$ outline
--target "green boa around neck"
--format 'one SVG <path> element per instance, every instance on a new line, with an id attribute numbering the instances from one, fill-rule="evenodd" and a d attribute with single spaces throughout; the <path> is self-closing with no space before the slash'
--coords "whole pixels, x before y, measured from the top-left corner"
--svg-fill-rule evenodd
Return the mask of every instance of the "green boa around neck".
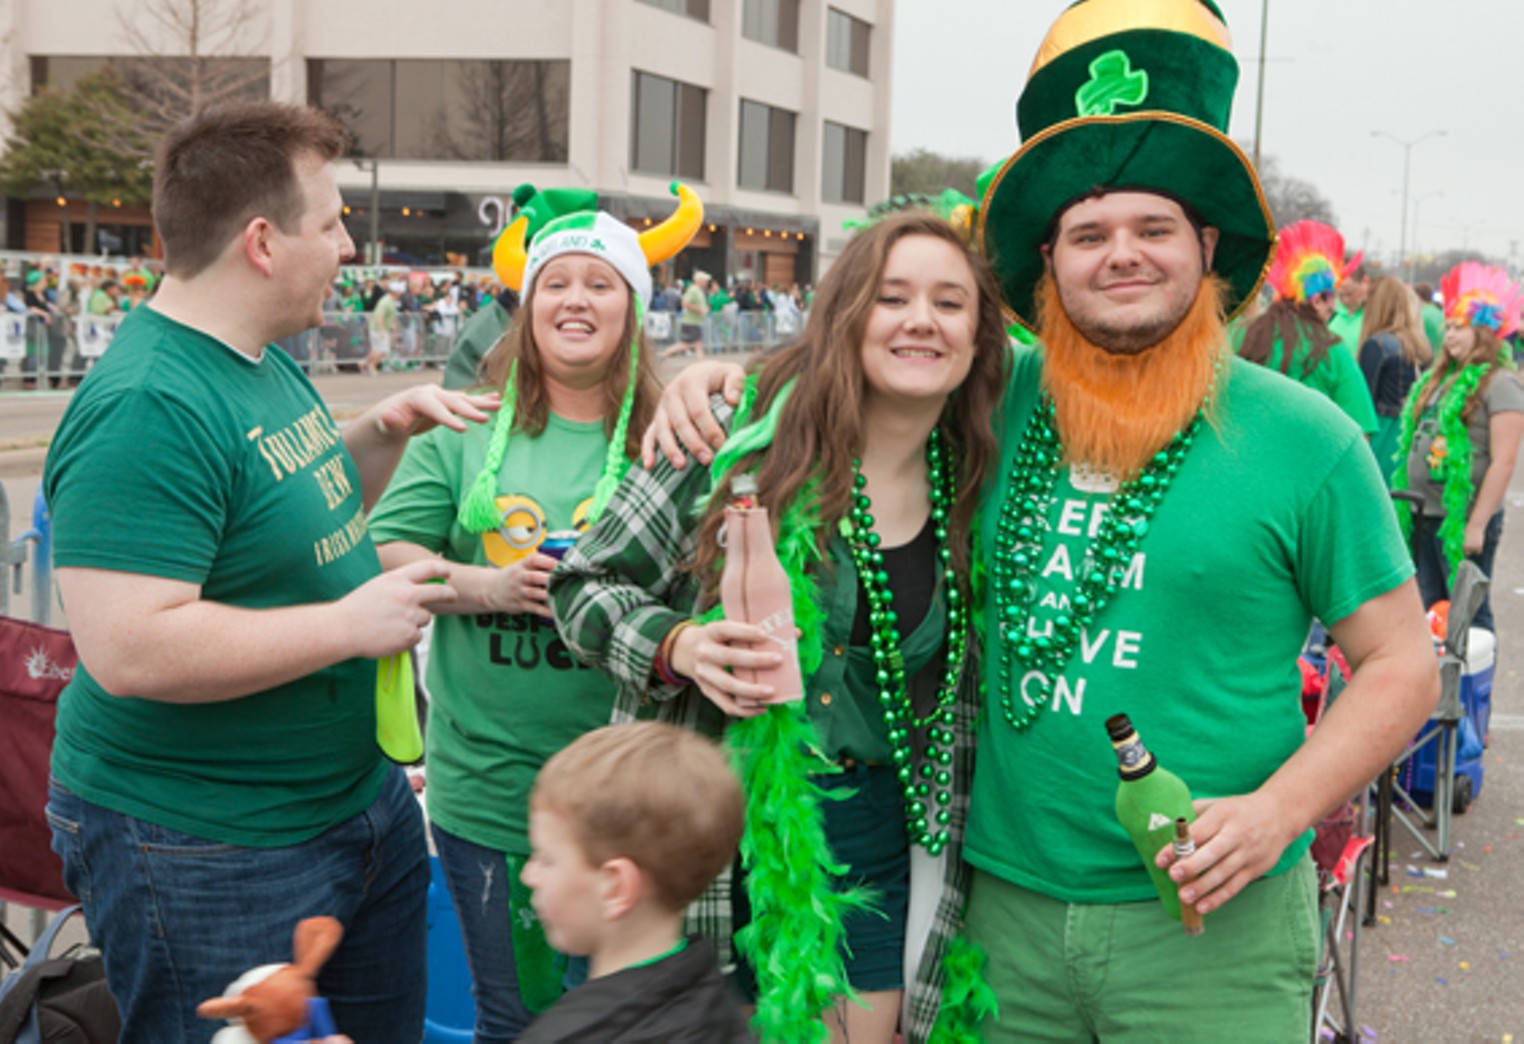
<path id="1" fill-rule="evenodd" d="M 1445 442 L 1444 480 L 1441 495 L 1444 516 L 1437 534 L 1452 573 L 1464 558 L 1464 534 L 1475 491 L 1472 473 L 1473 446 L 1463 414 L 1474 395 L 1494 367 L 1486 363 L 1463 366 L 1437 397 L 1438 434 Z M 1439 375 L 1438 369 L 1430 371 L 1413 389 L 1402 413 L 1397 459 L 1405 463 L 1395 472 L 1392 488 L 1397 491 L 1409 490 L 1408 463 L 1416 436 L 1418 404 Z M 1412 512 L 1399 512 L 1399 520 L 1405 537 L 1411 537 Z"/>
<path id="2" fill-rule="evenodd" d="M 462 499 L 457 518 L 464 529 L 475 534 L 496 530 L 502 523 L 502 516 L 496 504 L 499 487 L 499 477 L 516 417 L 516 389 L 518 360 L 510 364 L 483 466 Z M 639 382 L 639 358 L 644 309 L 637 294 L 631 296 L 636 313 L 636 331 L 628 350 L 630 372 L 613 432 L 610 437 L 603 468 L 596 484 L 587 518 L 589 527 L 601 515 L 632 463 L 625 450 L 634 400 Z"/>

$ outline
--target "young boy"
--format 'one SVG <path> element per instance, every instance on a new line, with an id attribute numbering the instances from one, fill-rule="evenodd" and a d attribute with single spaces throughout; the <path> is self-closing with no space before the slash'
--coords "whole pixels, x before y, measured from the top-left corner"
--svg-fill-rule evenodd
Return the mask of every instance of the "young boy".
<path id="1" fill-rule="evenodd" d="M 740 1010 L 717 967 L 711 944 L 699 936 L 683 937 L 683 911 L 733 859 L 743 827 L 743 800 L 739 783 L 717 746 L 698 734 L 664 723 L 610 725 L 586 734 L 552 757 L 541 769 L 530 797 L 531 854 L 522 872 L 549 943 L 562 953 L 590 956 L 589 980 L 564 996 L 519 1038 L 520 1044 L 585 1043 L 727 1044 L 752 1041 Z"/>

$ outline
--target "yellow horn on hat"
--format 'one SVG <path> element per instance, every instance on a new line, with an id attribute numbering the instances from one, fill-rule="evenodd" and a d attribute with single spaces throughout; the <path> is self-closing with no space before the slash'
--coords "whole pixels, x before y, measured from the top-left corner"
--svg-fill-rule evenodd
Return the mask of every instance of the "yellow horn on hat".
<path id="1" fill-rule="evenodd" d="M 522 213 L 505 228 L 494 243 L 492 261 L 495 272 L 504 286 L 516 292 L 520 290 L 527 258 L 524 241 L 529 219 L 528 213 Z"/>
<path id="2" fill-rule="evenodd" d="M 660 224 L 638 235 L 642 249 L 649 264 L 655 264 L 673 257 L 684 248 L 696 233 L 702 222 L 704 212 L 702 203 L 697 194 L 680 182 L 672 181 L 670 191 L 679 197 L 679 203 L 672 215 Z"/>

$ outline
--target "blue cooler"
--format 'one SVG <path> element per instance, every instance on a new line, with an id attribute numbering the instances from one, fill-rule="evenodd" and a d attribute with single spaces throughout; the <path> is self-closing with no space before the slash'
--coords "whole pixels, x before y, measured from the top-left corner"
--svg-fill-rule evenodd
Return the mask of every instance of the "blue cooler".
<path id="1" fill-rule="evenodd" d="M 1460 688 L 1462 716 L 1458 724 L 1454 811 L 1463 812 L 1481 791 L 1484 772 L 1484 751 L 1490 724 L 1491 699 L 1495 667 L 1496 637 L 1492 631 L 1471 627 L 1468 638 L 1468 654 L 1462 674 Z M 1400 771 L 1400 780 L 1404 788 L 1425 807 L 1432 807 L 1439 738 L 1435 737 L 1416 750 Z"/>
<path id="2" fill-rule="evenodd" d="M 475 1015 L 471 976 L 466 962 L 459 924 L 438 858 L 430 855 L 431 880 L 427 900 L 427 973 L 428 977 L 425 1024 L 423 1044 L 470 1044 L 473 1038 Z"/>

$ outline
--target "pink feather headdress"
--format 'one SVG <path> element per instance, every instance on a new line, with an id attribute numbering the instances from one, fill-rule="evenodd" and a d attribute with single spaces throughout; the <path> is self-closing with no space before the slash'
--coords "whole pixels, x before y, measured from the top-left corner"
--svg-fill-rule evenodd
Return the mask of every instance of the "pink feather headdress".
<path id="1" fill-rule="evenodd" d="M 1470 261 L 1459 264 L 1442 278 L 1441 287 L 1446 319 L 1474 326 L 1487 326 L 1501 337 L 1506 337 L 1519 328 L 1521 308 L 1520 289 L 1501 269 Z"/>
<path id="2" fill-rule="evenodd" d="M 1311 220 L 1301 220 L 1279 231 L 1274 259 L 1267 275 L 1267 280 L 1278 297 L 1302 303 L 1319 293 L 1335 290 L 1349 272 L 1359 267 L 1363 254 L 1357 253 L 1345 263 L 1343 238 L 1335 229 L 1323 223 Z"/>

